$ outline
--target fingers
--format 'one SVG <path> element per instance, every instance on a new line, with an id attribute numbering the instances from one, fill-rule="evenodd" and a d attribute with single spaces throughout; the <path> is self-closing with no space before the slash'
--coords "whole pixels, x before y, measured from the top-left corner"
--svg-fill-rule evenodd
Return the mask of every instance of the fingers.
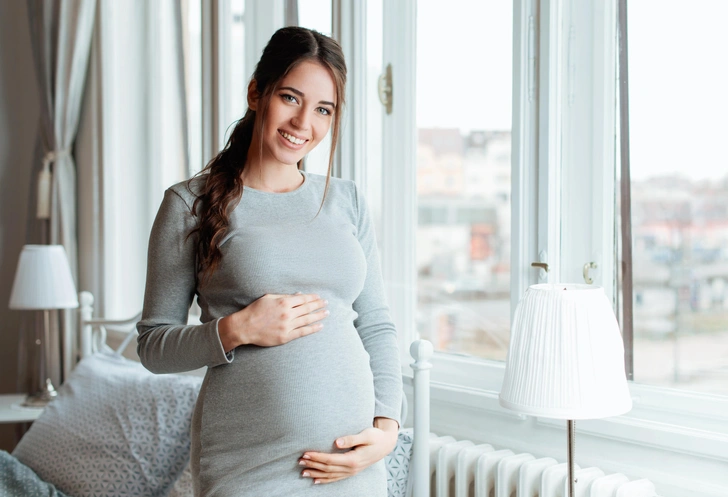
<path id="1" fill-rule="evenodd" d="M 369 429 L 365 429 L 365 430 L 358 434 L 354 435 L 345 436 L 338 438 L 335 442 L 335 447 L 342 449 L 351 448 L 362 445 L 367 445 L 372 442 Z"/>
<path id="2" fill-rule="evenodd" d="M 353 476 L 382 458 L 387 454 L 378 450 L 378 445 L 373 445 L 376 441 L 376 434 L 373 429 L 367 428 L 359 434 L 342 437 L 336 440 L 335 446 L 340 447 L 347 445 L 357 448 L 344 453 L 305 452 L 299 461 L 299 465 L 306 467 L 301 472 L 302 476 L 314 479 L 314 483 L 329 483 Z"/>
<path id="3" fill-rule="evenodd" d="M 291 295 L 281 296 L 286 299 L 289 305 L 294 308 L 314 302 L 322 300 L 319 295 L 315 294 L 306 294 L 296 293 L 298 294 Z M 323 307 L 322 305 L 318 307 Z"/>
<path id="4" fill-rule="evenodd" d="M 323 324 L 322 320 L 331 314 L 328 310 L 321 310 L 323 311 L 314 312 L 307 314 L 302 315 L 293 319 L 291 323 L 293 329 L 311 325 L 315 323 L 318 324 Z"/>
<path id="5" fill-rule="evenodd" d="M 309 472 L 304 472 L 303 477 L 308 478 L 312 478 L 314 484 L 325 484 L 330 483 L 348 478 L 352 476 L 351 474 L 334 476 L 330 475 L 325 475 L 321 476 L 308 473 Z"/>
<path id="6" fill-rule="evenodd" d="M 311 459 L 300 459 L 299 464 L 305 466 L 301 474 L 302 477 L 314 479 L 314 483 L 329 483 L 353 476 L 359 472 L 363 467 L 357 463 L 356 459 L 352 458 L 348 454 L 336 454 L 332 456 L 337 456 L 326 460 L 340 462 L 340 464 L 329 464 Z M 312 455 L 333 455 L 331 454 L 313 453 Z"/>
<path id="7" fill-rule="evenodd" d="M 289 339 L 288 341 L 306 336 L 313 334 L 319 331 L 323 328 L 323 323 L 315 323 L 308 326 L 299 327 L 294 329 L 289 332 Z"/>
<path id="8" fill-rule="evenodd" d="M 297 294 L 293 295 L 271 294 L 266 294 L 242 311 L 246 312 L 244 326 L 246 340 L 242 343 L 267 347 L 283 345 L 295 339 L 312 334 L 322 329 L 323 324 L 319 322 L 329 315 L 329 311 L 325 308 L 328 302 L 316 294 Z"/>
<path id="9" fill-rule="evenodd" d="M 304 470 L 301 476 L 305 478 L 310 478 L 314 479 L 314 484 L 329 483 L 351 477 L 355 473 L 328 473 L 319 471 L 309 470 Z"/>
<path id="10" fill-rule="evenodd" d="M 318 298 L 317 299 L 303 303 L 297 306 L 292 306 L 292 312 L 293 316 L 297 317 L 301 317 L 309 315 L 314 315 L 324 311 L 328 305 L 328 301 L 324 299 Z M 323 317 L 325 316 L 319 316 L 319 319 Z"/>
<path id="11" fill-rule="evenodd" d="M 299 461 L 299 464 L 318 469 L 325 470 L 329 468 L 335 469 L 337 471 L 346 471 L 353 467 L 356 461 L 352 451 L 345 453 L 340 453 L 336 454 L 315 452 L 306 452 Z"/>

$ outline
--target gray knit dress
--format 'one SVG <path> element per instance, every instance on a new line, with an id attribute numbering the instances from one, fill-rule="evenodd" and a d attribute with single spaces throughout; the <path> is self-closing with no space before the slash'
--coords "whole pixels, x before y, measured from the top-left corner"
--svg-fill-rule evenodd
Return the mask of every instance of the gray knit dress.
<path id="1" fill-rule="evenodd" d="M 396 334 L 385 299 L 375 236 L 364 198 L 352 181 L 331 178 L 325 205 L 317 217 L 327 177 L 303 172 L 304 182 L 297 190 L 284 193 L 269 193 L 245 187 L 242 198 L 230 217 L 229 229 L 220 245 L 224 257 L 210 280 L 202 285 L 196 270 L 195 237 L 186 237 L 197 224 L 190 211 L 195 197 L 184 182 L 168 188 L 154 223 L 149 242 L 147 279 L 142 319 L 138 324 L 138 351 L 143 365 L 157 373 L 181 372 L 208 366 L 192 423 L 191 467 L 196 481 L 196 496 L 290 496 L 385 497 L 387 493 L 383 460 L 347 480 L 315 486 L 310 478 L 302 478 L 298 460 L 305 451 L 337 452 L 332 443 L 340 436 L 358 434 L 380 416 L 399 420 L 402 385 Z M 225 355 L 217 330 L 218 319 L 242 309 L 265 294 L 293 294 L 297 292 L 316 293 L 330 302 L 322 331 L 276 347 L 242 346 Z M 195 294 L 202 310 L 202 325 L 186 325 L 189 307 Z M 194 191 L 200 180 L 191 182 Z"/>

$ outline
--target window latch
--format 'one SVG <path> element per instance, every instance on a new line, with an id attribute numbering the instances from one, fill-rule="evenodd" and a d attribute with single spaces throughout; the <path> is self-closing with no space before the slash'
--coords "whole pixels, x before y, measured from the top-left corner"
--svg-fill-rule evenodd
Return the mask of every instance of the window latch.
<path id="1" fill-rule="evenodd" d="M 592 269 L 596 269 L 598 265 L 594 262 L 590 262 L 583 265 L 583 275 L 584 281 L 588 284 L 592 284 L 594 279 L 589 276 L 589 270 Z"/>
<path id="2" fill-rule="evenodd" d="M 392 79 L 392 67 L 390 63 L 385 67 L 385 72 L 378 78 L 378 93 L 380 101 L 385 107 L 387 116 L 392 113 L 393 90 Z"/>

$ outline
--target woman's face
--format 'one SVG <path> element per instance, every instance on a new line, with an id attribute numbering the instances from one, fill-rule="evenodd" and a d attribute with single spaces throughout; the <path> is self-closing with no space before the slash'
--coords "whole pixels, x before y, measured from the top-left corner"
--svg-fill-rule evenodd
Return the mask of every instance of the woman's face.
<path id="1" fill-rule="evenodd" d="M 334 79 L 326 68 L 316 62 L 304 61 L 295 66 L 281 81 L 275 92 L 271 95 L 262 135 L 263 155 L 263 165 L 274 163 L 291 165 L 295 164 L 319 144 L 329 131 L 336 108 L 336 91 Z"/>

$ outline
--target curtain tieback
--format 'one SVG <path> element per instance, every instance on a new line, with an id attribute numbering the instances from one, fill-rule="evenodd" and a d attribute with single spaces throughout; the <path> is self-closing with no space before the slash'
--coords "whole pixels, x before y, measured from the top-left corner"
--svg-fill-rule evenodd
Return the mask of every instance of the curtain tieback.
<path id="1" fill-rule="evenodd" d="M 71 156 L 71 151 L 67 148 L 65 149 L 53 150 L 46 153 L 42 162 L 42 168 L 38 175 L 37 194 L 37 208 L 36 219 L 50 219 L 51 188 L 52 180 L 51 163 L 55 163 L 62 157 Z"/>

